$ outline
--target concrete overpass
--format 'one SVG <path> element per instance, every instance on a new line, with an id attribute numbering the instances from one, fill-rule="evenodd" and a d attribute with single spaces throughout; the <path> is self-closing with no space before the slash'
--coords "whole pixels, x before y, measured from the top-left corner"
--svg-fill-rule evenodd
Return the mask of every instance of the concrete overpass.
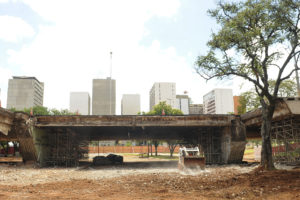
<path id="1" fill-rule="evenodd" d="M 13 113 L 7 110 L 0 108 L 0 140 L 13 141 L 19 141 L 23 159 L 36 161 L 43 165 L 53 164 L 62 165 L 74 165 L 85 151 L 83 147 L 87 145 L 88 141 L 97 140 L 179 140 L 199 145 L 205 154 L 208 163 L 230 163 L 241 162 L 245 148 L 246 138 L 260 138 L 261 114 L 261 110 L 259 109 L 241 116 L 229 115 L 199 115 L 177 116 L 39 116 L 31 117 L 24 113 Z M 300 140 L 300 99 L 296 98 L 291 98 L 287 99 L 278 99 L 277 105 L 273 116 L 272 137 L 285 142 L 290 141 L 293 143 Z"/>
<path id="2" fill-rule="evenodd" d="M 294 121 L 298 121 L 300 118 L 300 98 L 294 97 L 292 98 L 278 98 L 273 116 L 272 120 L 273 126 L 274 128 L 275 126 L 274 125 L 284 121 L 285 120 L 289 120 L 294 119 Z M 257 109 L 257 110 L 241 115 L 241 119 L 244 124 L 245 124 L 246 128 L 246 132 L 247 138 L 251 139 L 252 138 L 261 138 L 260 132 L 262 111 L 261 109 Z"/>
<path id="3" fill-rule="evenodd" d="M 0 138 L 2 136 L 7 136 L 9 131 L 11 130 L 14 120 L 14 113 L 2 108 L 0 108 L 0 132 L 3 134 L 0 134 Z"/>
<path id="4" fill-rule="evenodd" d="M 242 123 L 239 116 L 231 115 L 200 115 L 178 116 L 80 116 L 37 116 L 30 118 L 26 113 L 12 113 L 5 111 L 10 114 L 1 114 L 8 121 L 13 121 L 13 123 L 7 123 L 3 120 L 3 133 L 7 129 L 9 134 L 2 134 L 5 140 L 19 140 L 22 147 L 22 155 L 25 160 L 35 160 L 43 166 L 50 164 L 72 165 L 78 160 L 84 151 L 83 147 L 87 145 L 88 141 L 97 140 L 178 140 L 199 145 L 205 154 L 208 163 L 230 163 L 241 162 L 245 145 L 245 128 Z"/>

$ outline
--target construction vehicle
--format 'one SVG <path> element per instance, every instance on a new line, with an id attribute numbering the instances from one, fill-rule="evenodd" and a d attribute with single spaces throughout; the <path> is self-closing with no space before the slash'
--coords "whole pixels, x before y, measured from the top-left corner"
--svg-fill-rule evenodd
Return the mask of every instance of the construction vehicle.
<path id="1" fill-rule="evenodd" d="M 191 148 L 181 147 L 179 150 L 179 157 L 178 166 L 179 170 L 192 169 L 204 169 L 205 167 L 205 157 L 200 155 L 200 152 L 198 147 Z"/>

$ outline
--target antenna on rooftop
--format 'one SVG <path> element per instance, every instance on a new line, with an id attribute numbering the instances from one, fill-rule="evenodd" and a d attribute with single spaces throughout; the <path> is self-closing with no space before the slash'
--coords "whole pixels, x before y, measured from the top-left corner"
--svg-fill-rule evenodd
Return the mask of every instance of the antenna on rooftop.
<path id="1" fill-rule="evenodd" d="M 112 50 L 110 53 L 110 78 L 112 78 Z"/>
<path id="2" fill-rule="evenodd" d="M 112 50 L 110 53 L 110 73 L 109 88 L 110 86 L 109 91 L 109 98 L 110 112 L 110 116 L 112 113 L 112 107 L 111 109 L 112 105 L 110 104 L 112 104 L 111 99 L 112 101 L 111 95 L 112 97 L 112 90 L 111 92 L 112 88 L 112 82 L 111 84 L 112 80 Z"/>

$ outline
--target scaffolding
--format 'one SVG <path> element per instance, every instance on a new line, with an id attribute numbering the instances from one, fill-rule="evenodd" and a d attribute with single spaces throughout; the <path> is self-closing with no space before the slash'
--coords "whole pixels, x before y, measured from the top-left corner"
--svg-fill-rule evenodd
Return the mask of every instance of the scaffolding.
<path id="1" fill-rule="evenodd" d="M 88 138 L 81 137 L 80 135 L 70 129 L 56 129 L 50 134 L 52 135 L 48 135 L 49 139 L 49 154 L 46 161 L 47 165 L 54 166 L 63 166 L 67 167 L 78 166 L 79 164 L 79 159 L 81 159 L 85 157 L 88 153 Z"/>
<path id="2" fill-rule="evenodd" d="M 198 135 L 198 144 L 200 145 L 201 153 L 203 150 L 205 157 L 207 165 L 208 164 L 218 164 L 222 163 L 221 156 L 222 151 L 221 150 L 221 139 L 220 135 L 221 133 L 219 129 L 218 128 L 212 129 L 213 128 L 209 128 L 200 132 L 202 133 Z"/>
<path id="3" fill-rule="evenodd" d="M 272 153 L 274 162 L 277 163 L 295 164 L 300 163 L 300 116 L 295 115 L 297 116 L 292 116 L 288 118 L 284 119 L 280 121 L 276 121 L 272 123 L 271 137 L 272 141 Z"/>

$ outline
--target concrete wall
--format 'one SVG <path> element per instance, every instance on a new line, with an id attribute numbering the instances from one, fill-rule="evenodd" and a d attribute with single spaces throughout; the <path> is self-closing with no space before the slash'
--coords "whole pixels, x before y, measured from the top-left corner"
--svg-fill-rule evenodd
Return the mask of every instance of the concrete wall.
<path id="1" fill-rule="evenodd" d="M 90 113 L 90 97 L 88 92 L 71 92 L 70 95 L 70 111 L 74 113 L 78 112 L 79 114 L 84 115 L 89 115 Z"/>
<path id="2" fill-rule="evenodd" d="M 121 101 L 121 114 L 124 115 L 137 115 L 140 110 L 140 95 L 138 94 L 124 94 Z"/>
<path id="3" fill-rule="evenodd" d="M 222 158 L 222 162 L 226 164 L 233 163 L 241 163 L 243 157 L 246 144 L 246 130 L 245 125 L 241 122 L 242 121 L 237 119 L 232 121 L 232 126 L 230 127 L 224 127 L 222 134 L 221 140 Z"/>
<path id="4" fill-rule="evenodd" d="M 116 113 L 116 81 L 112 79 L 108 78 L 106 79 L 93 79 L 92 110 L 92 114 L 95 115 L 115 115 Z"/>

